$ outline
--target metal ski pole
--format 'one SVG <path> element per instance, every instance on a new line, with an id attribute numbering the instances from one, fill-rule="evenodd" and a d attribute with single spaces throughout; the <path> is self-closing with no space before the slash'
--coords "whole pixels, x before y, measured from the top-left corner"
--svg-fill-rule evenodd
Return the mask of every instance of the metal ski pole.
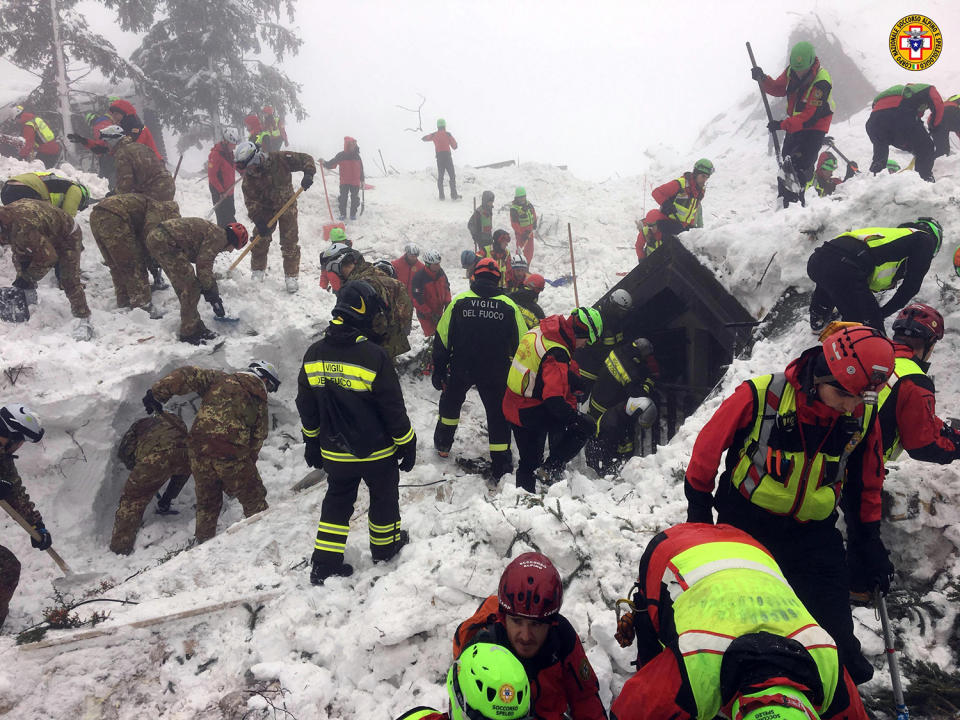
<path id="1" fill-rule="evenodd" d="M 887 657 L 897 715 L 897 720 L 909 720 L 909 712 L 906 705 L 894 645 L 885 599 L 879 587 L 875 588 L 876 608 L 880 618 L 884 637 L 885 651 Z"/>

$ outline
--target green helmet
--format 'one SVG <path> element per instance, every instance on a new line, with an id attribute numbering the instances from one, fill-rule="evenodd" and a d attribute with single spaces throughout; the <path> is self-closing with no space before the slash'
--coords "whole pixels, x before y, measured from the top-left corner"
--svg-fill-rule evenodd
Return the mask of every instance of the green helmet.
<path id="1" fill-rule="evenodd" d="M 530 709 L 530 686 L 524 667 L 516 657 L 505 647 L 488 643 L 477 643 L 466 648 L 460 657 L 449 669 L 447 677 L 447 688 L 450 704 L 450 720 L 475 720 L 479 717 L 495 720 L 516 720 L 527 716 Z"/>
<path id="2" fill-rule="evenodd" d="M 837 162 L 835 157 L 830 153 L 825 153 L 826 156 L 820 166 L 821 169 L 831 172 L 835 171 L 837 168 Z"/>
<path id="3" fill-rule="evenodd" d="M 813 46 L 810 42 L 802 41 L 794 45 L 790 53 L 790 59 L 789 64 L 792 71 L 796 73 L 801 73 L 805 72 L 811 68 L 816 58 L 816 54 Z"/>
<path id="4" fill-rule="evenodd" d="M 341 243 L 348 244 L 347 237 L 344 228 L 335 227 L 330 230 L 329 237 L 329 241 L 332 243 Z"/>
<path id="5" fill-rule="evenodd" d="M 806 696 L 796 688 L 782 685 L 770 687 L 758 692 L 737 696 L 731 708 L 731 717 L 742 718 L 742 720 L 808 720 L 820 717 Z"/>
<path id="6" fill-rule="evenodd" d="M 709 176 L 712 175 L 715 169 L 713 164 L 709 159 L 701 158 L 694 164 L 694 173 L 697 174 L 703 173 Z"/>
<path id="7" fill-rule="evenodd" d="M 92 125 L 98 116 L 97 113 L 92 112 L 88 112 L 85 116 L 85 120 L 88 125 Z"/>
<path id="8" fill-rule="evenodd" d="M 886 169 L 890 172 L 898 172 L 901 168 L 899 164 L 896 160 L 892 159 L 888 159 L 886 166 Z"/>
<path id="9" fill-rule="evenodd" d="M 524 187 L 520 186 L 517 186 L 515 192 L 515 198 L 524 197 L 526 197 L 526 191 Z"/>
<path id="10" fill-rule="evenodd" d="M 590 307 L 578 307 L 572 311 L 571 316 L 573 319 L 574 329 L 576 336 L 581 338 L 586 337 L 588 345 L 592 345 L 598 340 L 602 333 L 603 327 L 603 322 L 601 314 L 596 308 Z"/>
<path id="11" fill-rule="evenodd" d="M 440 117 L 437 121 L 437 125 L 438 129 L 441 129 L 446 127 L 446 123 L 445 119 L 441 118 Z"/>
<path id="12" fill-rule="evenodd" d="M 942 225 L 935 219 L 931 217 L 921 217 L 913 224 L 933 235 L 936 239 L 936 246 L 934 254 L 938 253 L 942 243 Z"/>
<path id="13" fill-rule="evenodd" d="M 79 189 L 81 193 L 81 200 L 78 207 L 78 211 L 84 210 L 89 206 L 90 194 L 88 188 L 84 185 L 82 183 L 76 182 L 76 185 Z"/>

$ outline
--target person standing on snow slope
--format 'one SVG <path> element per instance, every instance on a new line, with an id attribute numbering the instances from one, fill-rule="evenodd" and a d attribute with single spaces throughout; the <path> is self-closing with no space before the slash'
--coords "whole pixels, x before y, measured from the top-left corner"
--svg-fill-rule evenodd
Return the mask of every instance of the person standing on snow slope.
<path id="1" fill-rule="evenodd" d="M 412 471 L 416 461 L 417 438 L 408 417 L 399 379 L 386 351 L 379 345 L 373 329 L 376 317 L 384 314 L 385 306 L 374 287 L 365 281 L 347 281 L 340 290 L 331 320 L 322 338 L 307 349 L 300 368 L 296 404 L 301 419 L 307 465 L 327 471 L 328 485 L 324 498 L 311 563 L 310 583 L 319 585 L 332 576 L 352 576 L 353 566 L 343 561 L 350 520 L 361 480 L 367 485 L 370 495 L 368 518 L 370 550 L 374 563 L 389 560 L 409 541 L 407 530 L 402 530 L 399 503 L 399 473 Z"/>
<path id="2" fill-rule="evenodd" d="M 750 534 L 770 551 L 794 591 L 819 624 L 835 639 L 842 663 L 858 685 L 870 679 L 874 669 L 863 656 L 853 629 L 843 539 L 837 527 L 837 510 L 842 498 L 850 551 L 863 559 L 863 575 L 872 587 L 888 592 L 893 568 L 880 536 L 881 496 L 884 474 L 881 431 L 873 401 L 894 368 L 894 346 L 874 328 L 857 325 L 825 329 L 822 344 L 806 350 L 782 372 L 746 380 L 723 402 L 697 436 L 686 472 L 684 489 L 688 502 L 687 522 L 712 524 L 715 506 L 719 523 L 732 525 Z M 727 460 L 714 496 L 716 470 L 725 451 Z"/>
<path id="3" fill-rule="evenodd" d="M 705 184 L 714 172 L 714 165 L 709 159 L 702 158 L 695 163 L 693 170 L 676 179 L 654 189 L 651 194 L 659 207 L 651 209 L 642 221 L 637 222 L 639 232 L 635 246 L 639 261 L 659 248 L 662 244 L 665 237 L 672 237 L 676 239 L 677 235 L 690 229 L 702 227 L 702 201 L 705 194 Z"/>
<path id="4" fill-rule="evenodd" d="M 350 220 L 357 220 L 357 210 L 360 204 L 360 191 L 365 179 L 363 165 L 357 142 L 354 138 L 345 135 L 343 149 L 329 161 L 319 160 L 325 169 L 332 169 L 339 167 L 339 177 L 340 189 L 338 201 L 339 220 L 343 222 L 346 218 L 347 201 L 350 197 Z"/>
<path id="5" fill-rule="evenodd" d="M 534 251 L 534 236 L 537 225 L 537 215 L 534 206 L 528 201 L 525 187 L 516 187 L 515 196 L 510 208 L 511 223 L 516 241 L 517 252 L 522 254 L 526 259 L 528 267 L 532 262 Z"/>
<path id="6" fill-rule="evenodd" d="M 208 156 L 207 173 L 211 196 L 215 209 L 217 224 L 223 226 L 236 221 L 234 196 L 236 180 L 236 172 L 234 162 L 234 150 L 240 139 L 240 134 L 235 128 L 230 127 L 223 129 L 223 139 L 212 147 Z"/>
<path id="7" fill-rule="evenodd" d="M 441 117 L 437 122 L 437 130 L 422 137 L 422 142 L 433 142 L 435 147 L 438 175 L 437 181 L 440 201 L 445 199 L 443 184 L 445 171 L 449 176 L 451 199 L 456 200 L 460 198 L 456 189 L 456 180 L 451 149 L 457 149 L 458 145 L 454 137 L 446 129 L 446 121 Z"/>
<path id="8" fill-rule="evenodd" d="M 861 699 L 848 673 L 839 665 L 836 644 L 799 601 L 771 553 L 750 535 L 731 526 L 685 523 L 669 528 L 649 541 L 640 562 L 628 625 L 619 627 L 617 639 L 624 648 L 637 639 L 637 669 L 611 705 L 611 720 L 711 720 L 716 716 L 746 720 L 818 720 L 822 717 L 840 720 L 868 720 Z"/>
<path id="9" fill-rule="evenodd" d="M 783 146 L 784 163 L 789 158 L 801 189 L 799 194 L 786 186 L 782 178 L 778 178 L 778 196 L 783 198 L 785 208 L 791 202 L 803 202 L 802 188 L 811 180 L 816 159 L 830 126 L 835 106 L 832 96 L 832 82 L 829 72 L 822 67 L 812 44 L 802 40 L 791 49 L 788 66 L 775 81 L 758 67 L 754 66 L 751 71 L 753 79 L 759 82 L 764 93 L 777 97 L 787 97 L 786 118 L 781 121 L 773 120 L 768 123 L 768 129 L 772 131 L 784 130 L 786 134 Z"/>
<path id="10" fill-rule="evenodd" d="M 413 276 L 411 287 L 411 297 L 424 333 L 425 337 L 432 337 L 445 309 L 451 301 L 451 296 L 448 279 L 440 264 L 441 260 L 441 254 L 433 249 L 424 253 L 425 266 Z M 392 263 L 389 268 L 394 269 Z"/>
<path id="11" fill-rule="evenodd" d="M 890 144 L 915 156 L 915 169 L 921 178 L 929 182 L 934 182 L 933 170 L 936 154 L 935 142 L 931 135 L 942 121 L 944 107 L 942 99 L 935 86 L 921 83 L 911 83 L 904 85 L 896 85 L 880 93 L 874 98 L 871 113 L 866 122 L 866 131 L 873 145 L 873 154 L 870 170 L 874 175 L 886 169 Z M 930 109 L 929 127 L 930 133 L 923 126 L 922 115 Z"/>
<path id="12" fill-rule="evenodd" d="M 935 143 L 937 157 L 950 154 L 950 133 L 954 132 L 960 140 L 960 93 L 949 97 L 943 101 L 943 113 L 942 120 L 934 126 L 934 114 L 928 115 L 928 130 Z"/>
<path id="13" fill-rule="evenodd" d="M 491 190 L 484 190 L 481 195 L 481 205 L 476 208 L 468 221 L 467 226 L 477 251 L 492 242 L 492 217 L 495 195 Z"/>

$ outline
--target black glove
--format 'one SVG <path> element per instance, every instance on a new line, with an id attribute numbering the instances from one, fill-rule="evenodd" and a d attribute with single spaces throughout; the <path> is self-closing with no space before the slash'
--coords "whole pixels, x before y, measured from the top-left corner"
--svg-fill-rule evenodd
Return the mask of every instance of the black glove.
<path id="1" fill-rule="evenodd" d="M 416 461 L 416 449 L 417 439 L 415 434 L 412 439 L 398 448 L 400 457 L 399 466 L 399 470 L 403 472 L 408 472 L 413 469 Z"/>
<path id="2" fill-rule="evenodd" d="M 34 285 L 28 280 L 20 276 L 17 276 L 12 284 L 13 287 L 24 290 L 33 289 Z"/>
<path id="3" fill-rule="evenodd" d="M 442 373 L 435 368 L 433 373 L 431 377 L 431 383 L 435 389 L 442 392 L 445 388 L 447 378 L 446 373 Z"/>
<path id="4" fill-rule="evenodd" d="M 305 449 L 304 457 L 308 467 L 317 468 L 321 468 L 323 464 L 321 448 L 321 444 L 318 438 L 308 437 L 304 435 Z"/>
<path id="5" fill-rule="evenodd" d="M 87 138 L 74 133 L 70 133 L 66 136 L 69 141 L 78 144 L 86 144 Z"/>
<path id="6" fill-rule="evenodd" d="M 773 131 L 777 131 L 781 129 L 781 121 L 777 120 L 770 120 L 767 125 L 768 130 Z"/>
<path id="7" fill-rule="evenodd" d="M 687 522 L 696 523 L 714 524 L 712 510 L 713 502 L 713 498 L 711 494 L 706 492 L 697 490 L 691 486 L 689 482 L 685 480 L 684 487 L 684 492 L 688 502 Z"/>
<path id="8" fill-rule="evenodd" d="M 310 188 L 314 182 L 314 178 L 313 175 L 308 175 L 306 174 L 302 177 L 300 185 L 303 190 L 306 190 Z"/>
<path id="9" fill-rule="evenodd" d="M 51 547 L 52 543 L 52 537 L 41 522 L 34 526 L 34 530 L 40 535 L 40 539 L 36 539 L 31 535 L 31 546 L 42 551 Z"/>
<path id="10" fill-rule="evenodd" d="M 156 399 L 151 388 L 145 394 L 142 400 L 145 409 L 148 414 L 152 414 L 163 410 L 163 404 Z"/>
<path id="11" fill-rule="evenodd" d="M 225 317 L 225 311 L 222 302 L 222 300 L 218 297 L 215 301 L 211 302 L 212 309 L 215 316 L 221 318 Z"/>
<path id="12" fill-rule="evenodd" d="M 94 154 L 106 154 L 109 152 L 109 148 L 104 145 L 94 145 L 88 148 Z"/>
<path id="13" fill-rule="evenodd" d="M 597 433 L 597 422 L 593 417 L 588 414 L 578 412 L 567 426 L 567 429 L 589 438 L 595 437 Z"/>
<path id="14" fill-rule="evenodd" d="M 858 163 L 855 161 L 850 161 L 847 165 L 845 176 L 844 175 L 844 180 L 848 180 L 860 171 L 859 170 Z"/>
<path id="15" fill-rule="evenodd" d="M 255 225 L 256 234 L 262 237 L 266 237 L 270 235 L 271 231 L 269 227 L 266 223 L 261 222 L 257 222 Z"/>
<path id="16" fill-rule="evenodd" d="M 104 197 L 111 197 L 115 195 L 117 191 L 113 190 L 109 190 L 105 195 Z"/>
<path id="17" fill-rule="evenodd" d="M 209 303 L 213 303 L 217 301 L 221 300 L 216 287 L 212 287 L 202 291 L 202 297 Z"/>
<path id="18" fill-rule="evenodd" d="M 890 560 L 888 552 L 883 543 L 879 533 L 879 522 L 869 530 L 864 537 L 850 541 L 854 546 L 852 555 L 859 558 L 862 564 L 860 569 L 855 574 L 860 576 L 867 584 L 867 590 L 872 590 L 879 587 L 880 592 L 885 595 L 889 592 L 891 580 L 895 570 L 894 566 Z"/>
<path id="19" fill-rule="evenodd" d="M 762 69 L 758 66 L 753 66 L 751 69 L 751 76 L 753 80 L 760 82 L 765 78 L 765 74 Z"/>
<path id="20" fill-rule="evenodd" d="M 12 494 L 13 490 L 13 485 L 10 481 L 6 480 L 0 480 L 0 500 L 6 500 Z"/>

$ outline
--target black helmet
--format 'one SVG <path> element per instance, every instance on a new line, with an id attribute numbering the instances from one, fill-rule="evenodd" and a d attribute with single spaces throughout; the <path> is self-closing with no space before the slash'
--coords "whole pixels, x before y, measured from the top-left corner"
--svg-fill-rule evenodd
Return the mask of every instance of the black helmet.
<path id="1" fill-rule="evenodd" d="M 396 269 L 390 261 L 385 259 L 381 259 L 374 262 L 373 265 L 377 270 L 390 277 L 395 279 L 397 278 Z"/>
<path id="2" fill-rule="evenodd" d="M 337 302 L 332 311 L 332 317 L 340 318 L 346 323 L 359 329 L 371 329 L 375 316 L 386 311 L 386 306 L 373 286 L 365 281 L 351 281 L 342 286 L 338 294 Z"/>
<path id="3" fill-rule="evenodd" d="M 487 190 L 483 190 L 481 197 L 481 204 L 486 204 L 488 203 L 493 204 L 495 197 L 494 192 Z"/>

